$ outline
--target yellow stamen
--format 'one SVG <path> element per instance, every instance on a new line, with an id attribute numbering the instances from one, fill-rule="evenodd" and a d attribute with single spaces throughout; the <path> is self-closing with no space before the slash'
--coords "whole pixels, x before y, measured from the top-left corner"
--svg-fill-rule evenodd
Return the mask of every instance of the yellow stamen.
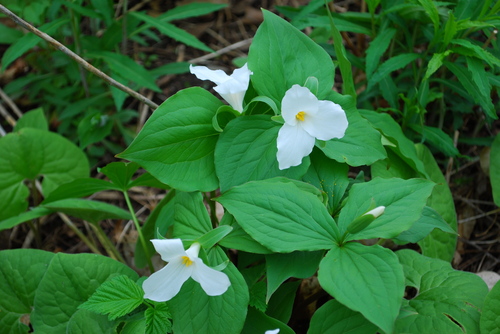
<path id="1" fill-rule="evenodd" d="M 307 112 L 301 111 L 296 114 L 296 119 L 300 121 L 304 121 L 304 120 L 306 113 Z"/>
<path id="2" fill-rule="evenodd" d="M 182 263 L 187 267 L 188 267 L 193 264 L 193 261 L 187 256 L 182 256 Z"/>

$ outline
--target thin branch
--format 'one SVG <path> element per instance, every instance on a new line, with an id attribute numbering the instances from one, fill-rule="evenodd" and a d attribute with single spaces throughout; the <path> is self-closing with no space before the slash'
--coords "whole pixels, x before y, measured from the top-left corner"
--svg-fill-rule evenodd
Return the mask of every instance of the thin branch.
<path id="1" fill-rule="evenodd" d="M 202 62 L 206 60 L 214 58 L 231 51 L 237 49 L 244 47 L 245 47 L 251 44 L 253 38 L 250 38 L 233 44 L 216 51 L 213 53 L 208 54 L 191 60 L 188 62 L 194 64 Z"/>
<path id="2" fill-rule="evenodd" d="M 10 107 L 16 115 L 20 118 L 24 115 L 23 114 L 17 106 L 7 94 L 0 88 L 0 97 L 6 104 L 10 106 Z"/>
<path id="3" fill-rule="evenodd" d="M 142 95 L 121 84 L 93 66 L 75 53 L 50 36 L 42 32 L 27 22 L 17 16 L 2 5 L 0 5 L 0 11 L 8 16 L 17 24 L 40 37 L 51 44 L 57 49 L 61 51 L 83 66 L 87 70 L 93 73 L 107 82 L 111 85 L 123 91 L 154 109 L 158 108 L 158 105 Z"/>

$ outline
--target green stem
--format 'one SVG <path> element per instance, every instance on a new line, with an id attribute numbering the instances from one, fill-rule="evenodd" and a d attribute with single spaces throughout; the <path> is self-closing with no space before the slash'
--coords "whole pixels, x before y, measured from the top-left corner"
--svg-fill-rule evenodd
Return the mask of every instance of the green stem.
<path id="1" fill-rule="evenodd" d="M 78 30 L 78 24 L 79 24 L 73 10 L 69 8 L 71 19 L 71 24 L 73 36 L 75 44 L 75 49 L 77 54 L 81 54 L 81 49 L 80 34 Z M 80 75 L 84 89 L 86 97 L 90 97 L 90 95 L 87 81 L 86 79 L 84 70 L 81 64 L 78 64 L 78 67 Z"/>
<path id="2" fill-rule="evenodd" d="M 131 215 L 137 231 L 138 233 L 139 239 L 144 250 L 144 253 L 146 257 L 147 263 L 148 261 L 148 266 L 152 274 L 154 272 L 154 268 L 151 260 L 151 256 L 148 249 L 145 238 L 144 238 L 141 227 L 138 220 L 136 216 L 128 194 L 127 191 L 123 191 L 124 197 Z"/>
<path id="3" fill-rule="evenodd" d="M 209 197 L 207 201 L 210 209 L 210 217 L 213 229 L 214 228 L 216 228 L 218 223 L 218 220 L 216 212 L 216 202 L 212 199 L 217 196 L 216 195 L 215 191 L 212 191 L 210 194 L 210 199 Z"/>
<path id="4" fill-rule="evenodd" d="M 42 241 L 40 233 L 40 222 L 39 218 L 34 220 L 35 222 L 34 224 L 30 222 L 29 223 L 30 228 L 33 230 L 35 237 L 36 243 L 39 248 L 42 246 Z M 31 184 L 31 194 L 33 199 L 33 203 L 35 207 L 38 206 L 41 201 L 40 199 L 40 195 L 36 187 L 36 181 L 32 179 Z"/>
<path id="5" fill-rule="evenodd" d="M 102 255 L 102 254 L 94 243 L 84 235 L 82 231 L 81 232 L 75 224 L 64 214 L 62 213 L 58 213 L 60 217 L 67 226 L 88 246 L 90 250 L 96 254 L 98 254 Z"/>
<path id="6" fill-rule="evenodd" d="M 92 227 L 98 238 L 101 243 L 110 257 L 125 264 L 126 264 L 126 262 L 113 244 L 109 239 L 104 231 L 98 223 L 91 223 L 90 226 Z"/>

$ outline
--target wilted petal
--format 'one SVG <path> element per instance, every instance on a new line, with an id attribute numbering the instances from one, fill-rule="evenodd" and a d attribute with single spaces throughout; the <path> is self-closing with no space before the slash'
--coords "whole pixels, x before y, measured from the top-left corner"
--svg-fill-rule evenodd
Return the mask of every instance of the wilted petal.
<path id="1" fill-rule="evenodd" d="M 168 263 L 164 268 L 159 271 L 154 273 L 144 281 L 142 286 L 145 293 L 144 298 L 159 302 L 167 301 L 174 297 L 180 290 L 185 281 L 191 276 L 193 270 L 192 266 L 186 267 L 182 262 L 181 258 Z"/>
<path id="2" fill-rule="evenodd" d="M 229 77 L 224 71 L 220 70 L 212 70 L 204 66 L 196 66 L 190 65 L 190 72 L 195 75 L 198 79 L 203 80 L 209 80 L 213 82 L 218 85 L 219 85 L 230 79 L 230 75 Z"/>
<path id="3" fill-rule="evenodd" d="M 211 268 L 204 264 L 201 259 L 197 258 L 192 266 L 194 267 L 191 277 L 196 281 L 199 282 L 201 286 L 207 295 L 212 296 L 217 296 L 222 294 L 226 292 L 231 283 L 230 282 L 228 276 L 224 273 Z"/>
<path id="4" fill-rule="evenodd" d="M 285 123 L 279 130 L 277 140 L 277 146 L 278 150 L 277 154 L 277 158 L 279 165 L 279 169 L 282 170 L 294 166 L 300 165 L 303 157 L 308 156 L 311 152 L 314 146 L 315 138 L 310 135 L 299 126 L 292 126 Z"/>
<path id="5" fill-rule="evenodd" d="M 181 239 L 152 239 L 151 241 L 154 246 L 156 251 L 160 254 L 162 259 L 166 262 L 170 262 L 171 260 L 176 259 L 182 256 L 186 255 Z"/>
<path id="6" fill-rule="evenodd" d="M 333 138 L 342 138 L 344 135 L 348 125 L 347 118 L 345 112 L 340 105 L 330 101 L 323 100 L 318 102 L 318 107 L 317 112 L 304 120 L 301 124 L 304 130 L 308 132 L 312 136 L 320 140 L 329 140 Z"/>
<path id="7" fill-rule="evenodd" d="M 297 124 L 296 114 L 303 111 L 307 114 L 313 115 L 317 112 L 318 106 L 318 100 L 315 95 L 311 93 L 309 89 L 305 87 L 301 87 L 300 85 L 293 85 L 285 94 L 282 100 L 281 113 L 286 123 L 293 126 Z M 308 117 L 306 114 L 306 120 Z"/>

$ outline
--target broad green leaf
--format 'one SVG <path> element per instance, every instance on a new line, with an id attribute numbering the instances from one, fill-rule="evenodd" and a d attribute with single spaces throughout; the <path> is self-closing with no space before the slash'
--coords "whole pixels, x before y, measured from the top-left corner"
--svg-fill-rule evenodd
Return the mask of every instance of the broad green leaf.
<path id="1" fill-rule="evenodd" d="M 304 85 L 308 77 L 315 76 L 319 83 L 318 98 L 322 99 L 328 94 L 334 84 L 334 67 L 330 57 L 320 46 L 290 24 L 269 11 L 263 10 L 264 20 L 257 31 L 249 51 L 248 60 L 248 66 L 253 72 L 251 79 L 252 83 L 259 95 L 271 97 L 279 107 L 286 91 L 295 84 Z"/>
<path id="2" fill-rule="evenodd" d="M 375 112 L 368 110 L 360 110 L 361 115 L 369 121 L 371 125 L 381 132 L 385 138 L 389 140 L 395 147 L 388 146 L 387 149 L 392 151 L 414 170 L 423 176 L 427 176 L 424 166 L 417 154 L 416 150 L 412 141 L 406 137 L 402 130 L 400 125 L 388 114 Z"/>
<path id="3" fill-rule="evenodd" d="M 191 279 L 185 282 L 180 291 L 168 304 L 172 314 L 174 332 L 189 333 L 211 333 L 240 334 L 246 317 L 249 298 L 248 293 L 248 288 L 243 277 L 233 264 L 229 262 L 229 265 L 223 270 L 228 276 L 232 284 L 225 293 L 219 296 L 208 296 L 201 287 L 200 284 Z M 209 253 L 210 266 L 229 260 L 218 246 Z"/>
<path id="4" fill-rule="evenodd" d="M 146 319 L 146 329 L 145 334 L 170 333 L 172 330 L 171 315 L 167 305 L 164 303 L 155 303 L 155 307 L 148 307 L 144 314 Z"/>
<path id="5" fill-rule="evenodd" d="M 323 251 L 309 252 L 302 252 L 301 251 L 284 254 L 270 254 L 266 255 L 267 285 L 267 292 L 266 303 L 270 299 L 273 294 L 285 280 L 291 277 L 300 278 L 307 278 L 313 276 L 317 270 L 324 253 Z"/>
<path id="6" fill-rule="evenodd" d="M 156 84 L 153 77 L 151 75 L 146 69 L 127 56 L 121 54 L 105 51 L 100 51 L 94 50 L 90 53 L 86 54 L 87 57 L 92 58 L 98 58 L 103 60 L 109 67 L 112 71 L 129 80 L 139 85 L 150 89 L 156 92 L 161 92 L 160 88 Z"/>
<path id="7" fill-rule="evenodd" d="M 317 147 L 321 149 L 326 156 L 339 162 L 354 166 L 369 165 L 386 157 L 386 153 L 384 147 L 382 146 L 380 133 L 371 126 L 365 119 L 361 117 L 354 104 L 354 99 L 348 96 L 343 96 L 333 93 L 330 96 L 330 100 L 342 106 L 346 113 L 349 123 L 345 134 L 343 138 L 330 140 L 324 143 L 317 142 Z"/>
<path id="8" fill-rule="evenodd" d="M 131 220 L 132 218 L 129 212 L 118 207 L 104 202 L 95 201 L 91 200 L 70 198 L 51 202 L 43 205 L 42 207 L 57 212 L 62 212 L 71 216 L 77 217 L 91 222 L 96 223 L 105 219 L 120 219 Z"/>
<path id="9" fill-rule="evenodd" d="M 32 249 L 17 249 L 15 250 L 4 250 L 0 252 L 0 327 L 3 333 L 16 334 L 22 334 L 31 332 L 29 327 L 30 319 L 30 315 L 33 309 L 35 294 L 39 284 L 45 274 L 48 265 L 54 255 L 53 253 Z"/>
<path id="10" fill-rule="evenodd" d="M 485 333 L 496 334 L 500 333 L 500 282 L 497 282 L 488 294 L 485 299 L 480 320 L 480 329 L 481 333 Z"/>
<path id="11" fill-rule="evenodd" d="M 279 334 L 294 334 L 295 332 L 289 327 L 285 324 L 276 319 L 272 318 L 268 316 L 262 312 L 252 307 L 249 307 L 247 316 L 243 330 L 242 329 L 241 334 L 247 334 L 264 333 L 269 330 L 279 329 Z"/>
<path id="12" fill-rule="evenodd" d="M 239 117 L 229 122 L 216 145 L 215 154 L 215 164 L 217 175 L 220 181 L 221 192 L 225 192 L 229 189 L 234 186 L 240 185 L 248 181 L 259 180 L 282 176 L 295 179 L 300 179 L 305 173 L 309 165 L 309 158 L 304 158 L 302 164 L 298 166 L 283 170 L 279 170 L 276 156 L 277 152 L 277 135 L 280 127 L 274 122 L 272 122 L 270 116 L 264 115 L 256 115 L 254 116 L 245 116 Z"/>
<path id="13" fill-rule="evenodd" d="M 398 315 L 404 292 L 404 279 L 403 270 L 396 255 L 390 250 L 377 245 L 373 246 L 365 246 L 359 243 L 347 243 L 340 247 L 336 246 L 330 250 L 320 264 L 318 278 L 322 287 L 339 302 L 354 311 L 360 312 L 364 317 L 387 333 L 392 333 L 395 321 Z"/>
<path id="14" fill-rule="evenodd" d="M 80 178 L 64 184 L 60 186 L 50 193 L 49 197 L 46 197 L 42 204 L 45 204 L 63 199 L 85 197 L 96 193 L 101 191 L 110 190 L 115 190 L 120 191 L 120 188 L 116 186 L 109 182 L 100 179 L 90 178 Z"/>
<path id="15" fill-rule="evenodd" d="M 70 254 L 56 253 L 52 259 L 40 283 L 36 292 L 31 320 L 34 330 L 41 333 L 65 334 L 68 323 L 73 313 L 77 311 L 78 306 L 87 300 L 102 283 L 117 275 L 126 275 L 135 281 L 139 277 L 133 270 L 121 263 L 103 256 L 92 254 Z"/>
<path id="16" fill-rule="evenodd" d="M 222 104 L 219 100 L 205 90 L 197 87 L 193 87 L 180 91 L 161 104 L 149 119 L 134 141 L 119 157 L 138 163 L 160 181 L 182 191 L 211 191 L 218 188 L 218 180 L 215 174 L 214 159 L 213 154 L 218 137 L 218 133 L 212 126 L 212 119 L 216 111 Z"/>
<path id="17" fill-rule="evenodd" d="M 233 188 L 217 199 L 235 218 L 239 225 L 253 238 L 266 247 L 276 252 L 292 252 L 296 250 L 310 251 L 328 249 L 332 247 L 334 242 L 339 237 L 335 222 L 317 196 L 298 187 L 292 182 L 282 182 L 278 184 L 272 180 L 252 181 Z"/>
<path id="18" fill-rule="evenodd" d="M 492 188 L 493 198 L 494 201 L 497 206 L 500 206 L 500 135 L 497 135 L 494 140 L 491 147 L 490 156 L 490 180 Z"/>
<path id="19" fill-rule="evenodd" d="M 202 236 L 212 230 L 212 225 L 206 208 L 203 201 L 203 195 L 199 192 L 194 192 L 190 193 L 182 192 L 177 192 L 175 197 L 174 212 L 174 230 L 173 234 L 175 238 L 179 238 L 183 240 L 194 240 Z"/>
<path id="20" fill-rule="evenodd" d="M 31 33 L 28 33 L 19 39 L 14 43 L 5 51 L 1 60 L 2 66 L 2 72 L 15 60 L 42 41 L 40 37 Z M 59 18 L 61 19 L 54 20 L 37 28 L 41 31 L 49 35 L 53 34 L 58 28 L 65 24 L 69 23 L 69 18 Z"/>
<path id="21" fill-rule="evenodd" d="M 364 334 L 377 333 L 378 327 L 370 322 L 360 313 L 352 310 L 335 300 L 330 300 L 315 311 L 311 320 L 308 334 L 317 334 L 315 333 L 330 334 L 344 333 L 355 334 Z"/>
<path id="22" fill-rule="evenodd" d="M 16 216 L 11 217 L 4 220 L 0 222 L 0 231 L 3 230 L 12 228 L 22 223 L 44 216 L 54 212 L 54 210 L 42 207 L 37 207 L 29 211 L 24 212 Z"/>
<path id="23" fill-rule="evenodd" d="M 67 325 L 66 334 L 94 333 L 105 334 L 115 334 L 117 324 L 108 320 L 106 316 L 101 315 L 91 312 L 87 310 L 77 310 L 70 318 Z"/>
<path id="24" fill-rule="evenodd" d="M 354 184 L 349 192 L 349 195 L 345 204 L 340 213 L 338 221 L 339 228 L 341 233 L 345 232 L 348 225 L 355 219 L 368 211 L 373 200 L 376 206 L 385 206 L 385 210 L 383 214 L 374 220 L 368 227 L 356 234 L 347 236 L 347 240 L 377 238 L 392 238 L 407 230 L 421 217 L 423 208 L 424 208 L 434 186 L 434 183 L 423 179 L 414 179 L 406 180 L 395 178 L 388 179 L 376 178 L 368 182 Z"/>
<path id="25" fill-rule="evenodd" d="M 298 288 L 301 284 L 301 279 L 296 281 L 290 281 L 282 284 L 273 294 L 267 305 L 266 314 L 284 323 L 288 323 L 291 317 Z"/>
<path id="26" fill-rule="evenodd" d="M 81 304 L 78 308 L 104 315 L 108 315 L 109 320 L 114 320 L 131 312 L 139 306 L 143 301 L 144 291 L 131 279 L 125 275 L 120 275 L 103 283 L 85 303 Z"/>
<path id="27" fill-rule="evenodd" d="M 396 253 L 404 269 L 407 285 L 417 289 L 417 296 L 404 303 L 402 314 L 396 322 L 396 332 L 413 333 L 430 333 L 434 332 L 445 333 L 478 333 L 480 310 L 488 292 L 488 288 L 482 279 L 475 274 L 452 269 L 450 264 L 442 260 L 429 258 L 410 250 L 401 250 Z"/>
<path id="28" fill-rule="evenodd" d="M 23 128 L 33 128 L 41 130 L 48 131 L 48 123 L 46 119 L 42 108 L 38 108 L 25 113 L 17 122 L 13 130 L 14 132 L 18 131 Z"/>
<path id="29" fill-rule="evenodd" d="M 370 166 L 371 174 L 372 178 L 378 177 L 387 178 L 397 178 L 408 179 L 421 177 L 421 174 L 419 173 L 402 159 L 397 153 L 399 153 L 399 150 L 392 147 L 387 146 L 387 159 L 376 162 Z"/>
<path id="30" fill-rule="evenodd" d="M 233 229 L 231 226 L 227 225 L 221 225 L 201 236 L 196 241 L 200 243 L 202 248 L 207 249 L 212 248 L 215 244 L 219 243 L 219 241 L 229 234 Z"/>
<path id="31" fill-rule="evenodd" d="M 171 24 L 143 13 L 139 12 L 134 12 L 130 11 L 128 14 L 143 21 L 149 25 L 154 27 L 160 31 L 161 33 L 174 39 L 179 42 L 198 49 L 209 52 L 213 52 L 213 50 L 200 41 L 194 36 L 183 30 Z"/>
<path id="32" fill-rule="evenodd" d="M 129 189 L 128 185 L 129 185 L 133 176 L 140 166 L 135 163 L 113 162 L 98 170 L 102 173 L 108 177 L 113 184 L 120 188 L 120 190 L 125 191 Z"/>
<path id="33" fill-rule="evenodd" d="M 391 73 L 395 71 L 403 68 L 413 61 L 414 61 L 421 56 L 418 54 L 411 53 L 407 54 L 400 54 L 393 57 L 389 59 L 379 66 L 377 70 L 374 73 L 371 78 L 368 82 L 368 90 L 370 89 Z"/>
<path id="34" fill-rule="evenodd" d="M 452 234 L 454 236 L 456 236 L 456 231 L 452 228 L 448 224 L 435 210 L 430 207 L 426 206 L 423 211 L 421 216 L 413 225 L 410 229 L 405 231 L 396 237 L 394 241 L 401 242 L 405 242 L 416 243 L 424 238 L 436 228 L 437 228 L 444 232 Z"/>
<path id="35" fill-rule="evenodd" d="M 424 164 L 426 170 L 430 180 L 436 183 L 432 193 L 427 203 L 427 205 L 434 209 L 449 225 L 456 233 L 457 229 L 457 220 L 453 197 L 445 179 L 430 150 L 425 146 L 417 143 L 416 148 L 420 159 Z M 445 233 L 439 230 L 435 230 L 428 236 L 419 243 L 423 254 L 430 257 L 439 258 L 448 261 L 452 260 L 455 250 L 457 239 L 456 235 Z"/>
<path id="36" fill-rule="evenodd" d="M 371 41 L 369 46 L 366 51 L 366 75 L 369 82 L 372 76 L 372 75 L 377 67 L 380 63 L 381 58 L 387 49 L 395 34 L 397 30 L 392 28 L 387 29 L 383 30 Z"/>
<path id="37" fill-rule="evenodd" d="M 330 160 L 322 153 L 319 150 L 315 149 L 310 156 L 311 160 L 311 164 L 307 172 L 303 177 L 303 181 L 311 184 L 325 192 L 328 197 L 328 203 L 327 207 L 330 214 L 337 210 L 341 200 L 349 184 L 348 175 L 348 165 L 340 163 Z"/>
<path id="38" fill-rule="evenodd" d="M 232 231 L 224 238 L 219 242 L 220 245 L 229 248 L 257 254 L 268 254 L 273 252 L 258 242 L 249 235 L 236 221 L 232 215 L 228 212 L 226 212 L 221 220 L 220 225 L 222 226 L 226 225 L 232 227 Z"/>
<path id="39" fill-rule="evenodd" d="M 78 178 L 87 177 L 89 172 L 89 167 L 87 159 L 84 153 L 68 140 L 57 134 L 41 130 L 29 128 L 24 128 L 15 133 L 11 133 L 0 139 L 0 187 L 0 220 L 17 215 L 26 210 L 28 204 L 26 200 L 29 194 L 29 190 L 24 183 L 25 180 L 33 180 L 43 177 L 42 188 L 44 196 L 48 196 L 54 189 L 63 184 Z"/>

